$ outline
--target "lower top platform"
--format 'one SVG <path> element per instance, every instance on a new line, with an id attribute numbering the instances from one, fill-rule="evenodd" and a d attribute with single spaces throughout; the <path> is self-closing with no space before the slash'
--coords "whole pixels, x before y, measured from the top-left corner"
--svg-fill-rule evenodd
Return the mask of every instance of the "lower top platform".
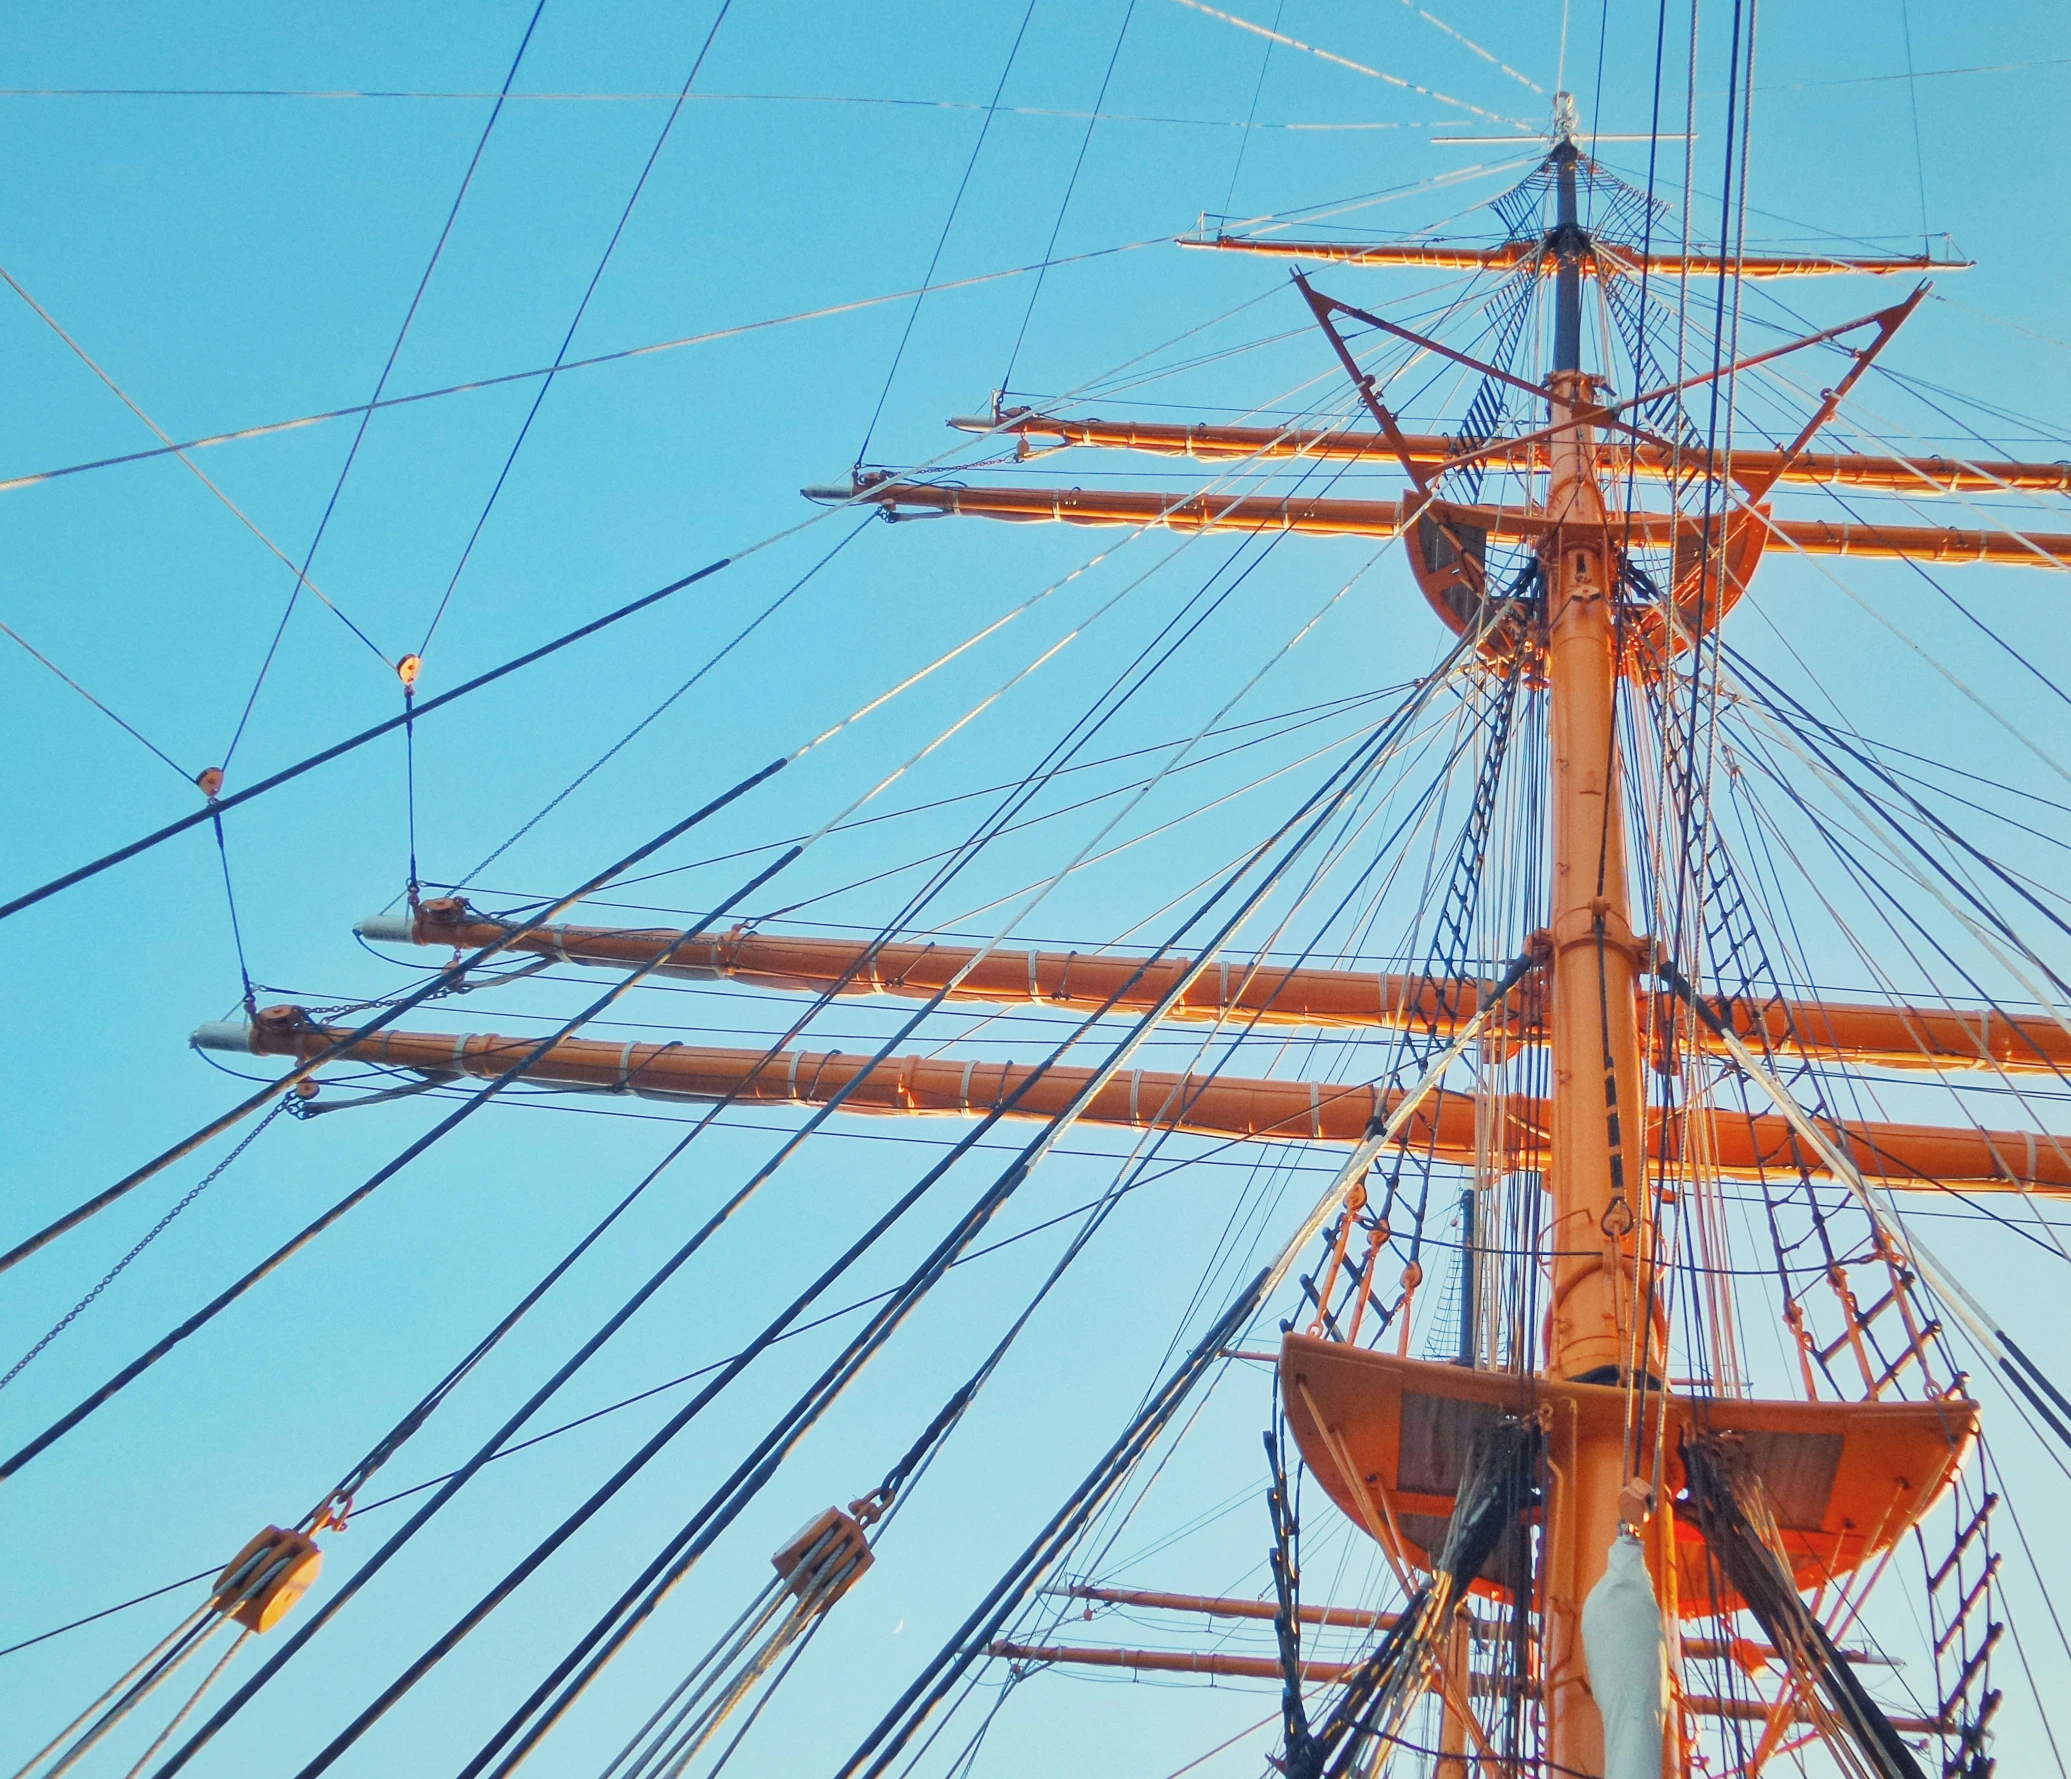
<path id="1" fill-rule="evenodd" d="M 1340 1509 L 1410 1564 L 1427 1570 L 1448 1521 L 1464 1464 L 1479 1430 L 1503 1415 L 1536 1416 L 1546 1430 L 1553 1491 L 1570 1468 L 1577 1441 L 1594 1433 L 1618 1438 L 1625 1426 L 1630 1393 L 1620 1387 L 1561 1381 L 1403 1358 L 1291 1333 L 1281 1346 L 1280 1383 L 1288 1422 L 1306 1463 Z M 1680 1449 L 1685 1429 L 1737 1434 L 1765 1484 L 1800 1590 L 1833 1583 L 1891 1545 L 1923 1515 L 1953 1479 L 1977 1431 L 1978 1405 L 1959 1396 L 1932 1401 L 1808 1402 L 1669 1395 L 1663 1497 L 1671 1501 L 1685 1489 Z M 1690 1619 L 1739 1606 L 1737 1596 L 1713 1594 L 1714 1569 L 1696 1525 L 1680 1514 L 1675 1522 L 1679 1615 Z M 1475 1591 L 1503 1597 L 1507 1577 L 1493 1568 Z M 1650 1434 L 1661 1397 L 1648 1395 Z"/>

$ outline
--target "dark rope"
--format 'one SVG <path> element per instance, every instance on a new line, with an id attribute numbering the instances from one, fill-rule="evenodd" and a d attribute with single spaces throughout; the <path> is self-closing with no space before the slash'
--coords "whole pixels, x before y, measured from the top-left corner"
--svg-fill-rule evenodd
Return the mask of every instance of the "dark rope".
<path id="1" fill-rule="evenodd" d="M 532 402 L 458 560 L 417 651 L 420 656 L 427 651 L 533 423 L 561 367 L 589 305 L 730 8 L 731 0 L 722 1 L 681 89 L 644 164 L 572 318 L 554 362 L 540 382 Z"/>
<path id="2" fill-rule="evenodd" d="M 1136 0 L 1129 0 L 1084 131 L 1026 308 L 1002 377 L 1001 394 L 1006 392 L 1035 311 L 1066 215 L 1088 152 L 1095 128 L 1133 16 Z"/>
<path id="3" fill-rule="evenodd" d="M 1871 1697 L 1825 1629 L 1801 1599 L 1793 1576 L 1749 1521 L 1746 1500 L 1762 1498 L 1762 1484 L 1735 1437 L 1728 1435 L 1693 1435 L 1685 1439 L 1683 1454 L 1694 1517 L 1711 1554 L 1770 1640 L 1793 1667 L 1814 1674 L 1834 1710 L 1882 1779 L 1926 1779 L 1913 1753 Z"/>
<path id="4" fill-rule="evenodd" d="M 209 813 L 212 821 L 233 945 L 241 980 L 241 1003 L 248 1016 L 256 1013 L 256 998 L 242 938 L 220 810 L 215 807 L 212 798 Z"/>
<path id="5" fill-rule="evenodd" d="M 220 815 L 403 726 L 407 718 L 398 715 L 324 749 L 240 791 L 213 799 L 209 807 L 186 816 L 0 905 L 0 921 Z M 731 565 L 731 557 L 721 559 L 419 704 L 415 712 L 419 718 L 606 628 Z"/>
<path id="6" fill-rule="evenodd" d="M 858 465 L 864 461 L 922 307 L 927 287 L 931 285 L 965 194 L 980 157 L 1037 2 L 1029 0 L 995 88 L 981 122 L 981 126 L 915 299 L 857 454 Z"/>
<path id="7" fill-rule="evenodd" d="M 538 0 L 478 140 L 452 204 L 379 377 L 371 401 L 362 409 L 359 424 L 265 655 L 222 762 L 226 769 L 244 733 L 307 577 L 388 380 L 444 250 L 547 1 Z M 380 656 L 381 651 L 347 620 L 348 626 Z"/>
<path id="8" fill-rule="evenodd" d="M 420 901 L 420 878 L 418 858 L 414 718 L 414 688 L 406 682 L 403 689 L 404 709 L 407 850 L 406 903 L 414 915 Z"/>
<path id="9" fill-rule="evenodd" d="M 4 1481 L 111 1399 L 130 1383 L 368 1197 L 382 1185 L 533 1067 L 556 1043 L 609 1006 L 678 949 L 787 866 L 803 851 L 796 847 L 743 884 L 656 960 L 617 982 L 587 1008 L 544 1039 L 455 1110 L 212 1299 L 0 1465 L 0 1481 Z M 356 1033 L 326 1048 L 331 1054 L 355 1041 Z M 267 1093 L 280 1091 L 277 1083 Z"/>
<path id="10" fill-rule="evenodd" d="M 656 706 L 452 886 L 455 892 L 466 887 L 667 711 L 795 595 L 861 534 L 869 521 L 867 517 L 759 611 Z"/>

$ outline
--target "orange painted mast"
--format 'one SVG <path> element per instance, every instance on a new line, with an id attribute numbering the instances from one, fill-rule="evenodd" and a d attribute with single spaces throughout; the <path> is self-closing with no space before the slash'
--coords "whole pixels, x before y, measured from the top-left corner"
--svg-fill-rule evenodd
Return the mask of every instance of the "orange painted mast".
<path id="1" fill-rule="evenodd" d="M 1644 1242 L 1653 1221 L 1645 1146 L 1644 1083 L 1635 999 L 1642 956 L 1631 918 L 1616 706 L 1620 664 L 1613 614 L 1618 580 L 1591 428 L 1568 424 L 1551 439 L 1544 543 L 1544 672 L 1548 690 L 1552 867 L 1548 928 L 1552 939 L 1550 1152 L 1544 1180 L 1552 1202 L 1546 1241 L 1553 1257 L 1545 1370 L 1552 1378 L 1605 1384 L 1665 1375 L 1652 1291 L 1639 1292 Z M 1548 1759 L 1559 1771 L 1601 1773 L 1604 1729 L 1590 1686 L 1581 1628 L 1582 1605 L 1603 1573 L 1620 1521 L 1626 1447 L 1621 1433 L 1577 1427 L 1543 1542 L 1541 1628 Z M 1550 409 L 1556 425 L 1595 405 L 1595 387 L 1580 368 L 1582 244 L 1576 193 L 1579 150 L 1566 138 L 1554 150 L 1558 195 L 1556 299 Z"/>

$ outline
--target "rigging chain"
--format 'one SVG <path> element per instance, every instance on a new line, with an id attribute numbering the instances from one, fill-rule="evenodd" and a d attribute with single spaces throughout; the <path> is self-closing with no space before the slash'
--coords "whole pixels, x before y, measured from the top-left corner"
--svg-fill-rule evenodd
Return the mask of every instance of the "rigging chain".
<path id="1" fill-rule="evenodd" d="M 243 1155 L 273 1121 L 296 1102 L 292 1090 L 281 1097 L 272 1110 L 259 1120 L 229 1153 L 163 1215 L 68 1312 L 0 1377 L 0 1389 L 4 1389 L 115 1282 L 118 1276 Z"/>

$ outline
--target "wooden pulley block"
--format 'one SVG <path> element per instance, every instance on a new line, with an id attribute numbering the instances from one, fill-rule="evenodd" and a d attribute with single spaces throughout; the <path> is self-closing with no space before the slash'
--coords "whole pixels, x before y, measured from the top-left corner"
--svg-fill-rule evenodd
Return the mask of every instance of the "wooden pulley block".
<path id="1" fill-rule="evenodd" d="M 874 1561 L 863 1525 L 854 1515 L 832 1506 L 811 1521 L 772 1556 L 772 1564 L 791 1592 L 813 1609 L 825 1609 L 843 1595 Z"/>
<path id="2" fill-rule="evenodd" d="M 212 1595 L 213 1605 L 252 1631 L 265 1632 L 285 1616 L 320 1576 L 324 1556 L 311 1537 L 304 1533 L 269 1525 L 243 1548 L 219 1576 Z"/>

